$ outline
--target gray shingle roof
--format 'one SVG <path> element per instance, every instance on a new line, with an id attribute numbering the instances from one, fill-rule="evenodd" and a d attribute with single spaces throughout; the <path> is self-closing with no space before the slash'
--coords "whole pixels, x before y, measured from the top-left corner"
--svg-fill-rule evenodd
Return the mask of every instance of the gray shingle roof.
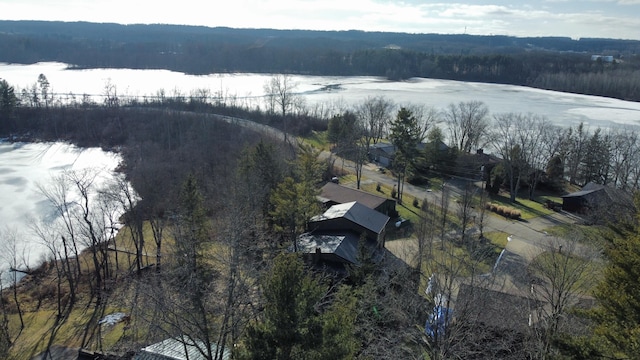
<path id="1" fill-rule="evenodd" d="M 634 204 L 632 199 L 632 195 L 625 192 L 617 188 L 611 186 L 599 184 L 593 182 L 589 182 L 580 191 L 572 193 L 562 196 L 562 198 L 568 198 L 579 197 L 595 193 L 602 192 L 603 197 L 606 197 L 610 201 L 615 204 L 622 205 L 629 208 L 634 208 Z"/>
<path id="2" fill-rule="evenodd" d="M 596 190 L 583 190 L 576 192 L 568 194 L 562 196 L 560 197 L 564 198 L 581 197 L 582 196 L 596 192 L 603 189 L 600 189 Z"/>
<path id="3" fill-rule="evenodd" d="M 334 205 L 332 206 L 321 215 L 315 216 L 311 219 L 311 222 L 318 222 L 333 219 L 344 218 L 369 230 L 378 234 L 381 234 L 385 228 L 390 218 L 387 216 L 381 213 L 355 201 L 346 203 Z"/>
<path id="4" fill-rule="evenodd" d="M 305 233 L 299 236 L 298 241 L 298 251 L 311 254 L 316 253 L 316 249 L 318 249 L 323 253 L 331 253 L 351 263 L 357 264 L 358 262 L 356 258 L 358 253 L 358 246 L 359 238 L 356 233 L 345 232 L 343 233 L 323 233 L 321 234 Z"/>

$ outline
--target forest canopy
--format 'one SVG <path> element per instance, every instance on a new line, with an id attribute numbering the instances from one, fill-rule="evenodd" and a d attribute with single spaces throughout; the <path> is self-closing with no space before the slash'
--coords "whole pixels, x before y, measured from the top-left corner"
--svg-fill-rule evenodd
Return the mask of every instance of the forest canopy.
<path id="1" fill-rule="evenodd" d="M 41 61 L 60 61 L 78 68 L 107 67 L 111 68 L 166 69 L 195 74 L 226 72 L 287 73 L 323 75 L 355 75 L 382 76 L 395 80 L 418 77 L 511 84 L 618 98 L 626 100 L 640 100 L 640 91 L 635 84 L 640 83 L 640 61 L 637 56 L 640 46 L 640 41 L 586 38 L 577 40 L 561 37 L 528 37 L 422 34 L 351 31 L 324 31 L 216 28 L 170 25 L 132 25 L 27 21 L 0 21 L 0 61 L 14 63 L 33 63 Z M 592 55 L 612 56 L 612 61 L 592 60 Z"/>

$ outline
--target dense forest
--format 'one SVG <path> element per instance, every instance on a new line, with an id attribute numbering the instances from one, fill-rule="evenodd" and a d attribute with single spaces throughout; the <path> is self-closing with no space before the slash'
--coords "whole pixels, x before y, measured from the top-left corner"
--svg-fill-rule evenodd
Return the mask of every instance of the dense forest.
<path id="1" fill-rule="evenodd" d="M 607 39 L 574 39 L 557 37 L 524 38 L 493 36 L 385 33 L 354 31 L 316 31 L 214 28 L 167 25 L 130 25 L 21 21 L 0 21 L 0 62 L 33 63 L 40 61 L 60 61 L 76 67 L 151 68 L 159 68 L 197 74 L 224 72 L 288 73 L 325 75 L 370 75 L 398 79 L 418 77 L 524 85 L 548 89 L 612 97 L 628 100 L 640 100 L 639 79 L 640 60 L 637 55 L 640 48 L 640 41 Z M 608 55 L 614 57 L 614 62 L 593 61 L 591 55 Z"/>

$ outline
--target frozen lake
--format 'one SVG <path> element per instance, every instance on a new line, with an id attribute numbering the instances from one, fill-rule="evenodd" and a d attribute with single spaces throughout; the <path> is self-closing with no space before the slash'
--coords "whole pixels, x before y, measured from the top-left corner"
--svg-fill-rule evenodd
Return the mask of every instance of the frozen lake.
<path id="1" fill-rule="evenodd" d="M 30 230 L 30 226 L 37 221 L 43 221 L 47 226 L 55 221 L 54 211 L 48 200 L 39 190 L 39 186 L 48 187 L 55 177 L 67 170 L 77 170 L 90 169 L 100 172 L 96 182 L 102 183 L 114 175 L 114 170 L 121 160 L 117 154 L 104 151 L 98 148 L 83 149 L 64 143 L 0 143 L 0 218 L 2 222 L 0 226 L 0 270 L 4 270 L 11 259 L 7 258 L 11 253 L 12 242 L 8 239 L 15 236 L 17 253 L 28 264 L 33 266 L 48 255 L 47 247 Z"/>
<path id="2" fill-rule="evenodd" d="M 291 77 L 297 85 L 297 92 L 304 96 L 306 103 L 311 106 L 318 104 L 340 104 L 348 107 L 361 101 L 370 96 L 385 96 L 400 104 L 422 104 L 443 109 L 451 103 L 476 100 L 485 102 L 492 113 L 532 113 L 545 116 L 554 123 L 565 127 L 583 122 L 591 127 L 640 126 L 640 103 L 607 98 L 550 91 L 518 86 L 416 78 L 405 81 L 388 81 L 383 78 L 373 77 L 297 76 Z M 161 88 L 167 96 L 177 93 L 187 96 L 197 90 L 206 89 L 212 94 L 219 93 L 232 97 L 252 106 L 260 105 L 264 94 L 263 85 L 271 76 L 267 74 L 228 74 L 190 75 L 164 70 L 102 69 L 78 70 L 66 70 L 67 66 L 61 63 L 41 63 L 30 65 L 4 64 L 0 62 L 0 77 L 5 79 L 16 88 L 28 88 L 36 82 L 39 74 L 44 74 L 50 83 L 52 92 L 60 94 L 74 93 L 78 99 L 84 94 L 98 96 L 105 93 L 105 85 L 109 83 L 115 86 L 119 95 L 136 96 L 155 96 Z"/>

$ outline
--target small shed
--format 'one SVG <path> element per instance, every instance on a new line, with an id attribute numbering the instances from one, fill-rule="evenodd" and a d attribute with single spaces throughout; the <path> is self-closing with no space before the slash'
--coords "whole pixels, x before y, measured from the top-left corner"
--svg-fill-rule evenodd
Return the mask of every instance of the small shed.
<path id="1" fill-rule="evenodd" d="M 623 216 L 627 216 L 635 210 L 635 206 L 632 200 L 633 196 L 619 189 L 606 185 L 590 182 L 583 187 L 582 190 L 562 196 L 563 201 L 562 208 L 563 210 L 585 215 L 594 216 L 600 220 L 604 220 Z"/>

